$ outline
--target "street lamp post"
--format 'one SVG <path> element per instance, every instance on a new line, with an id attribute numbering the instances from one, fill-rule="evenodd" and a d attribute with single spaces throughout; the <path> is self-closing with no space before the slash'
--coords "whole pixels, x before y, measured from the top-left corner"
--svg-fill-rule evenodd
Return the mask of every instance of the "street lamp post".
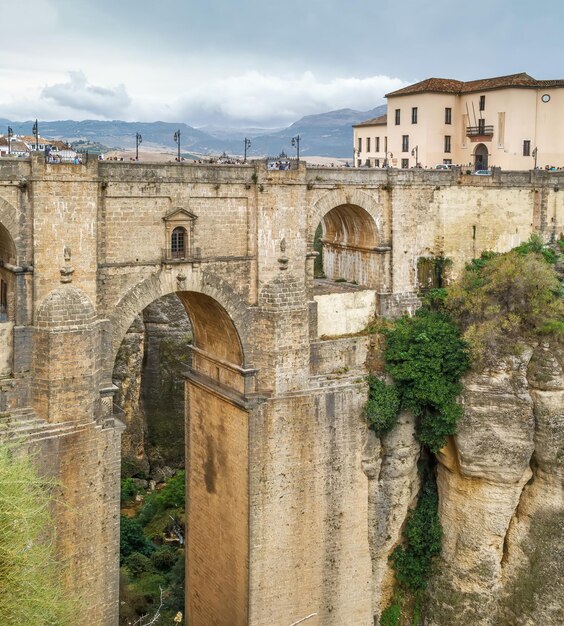
<path id="1" fill-rule="evenodd" d="M 247 138 L 245 138 L 244 141 L 244 161 L 246 164 L 247 158 L 247 149 L 250 148 L 251 144 L 251 140 Z"/>
<path id="2" fill-rule="evenodd" d="M 385 166 L 388 167 L 389 167 L 389 161 L 387 157 L 390 156 L 390 159 L 393 159 L 393 153 L 391 152 L 386 152 L 385 155 L 386 155 L 385 162 Z"/>
<path id="3" fill-rule="evenodd" d="M 36 119 L 32 129 L 32 132 L 35 137 L 35 150 L 38 151 L 38 141 L 39 133 L 38 124 L 38 120 Z"/>
<path id="4" fill-rule="evenodd" d="M 535 147 L 532 152 L 532 156 L 534 157 L 534 168 L 536 171 L 537 167 L 537 161 L 538 147 Z"/>
<path id="5" fill-rule="evenodd" d="M 8 142 L 8 155 L 11 155 L 11 139 L 13 136 L 13 130 L 9 125 L 8 128 L 7 136 Z"/>
<path id="6" fill-rule="evenodd" d="M 293 137 L 291 141 L 292 146 L 297 148 L 297 159 L 299 162 L 300 156 L 300 136 L 298 135 L 294 137 Z"/>
<path id="7" fill-rule="evenodd" d="M 180 138 L 181 140 L 181 132 L 182 131 L 178 130 L 174 133 L 174 140 L 177 144 L 177 161 L 180 162 L 180 157 L 181 143 Z"/>
<path id="8" fill-rule="evenodd" d="M 419 164 L 418 157 L 418 147 L 417 145 L 412 149 L 411 153 L 415 158 L 415 167 L 418 167 L 418 162 Z"/>
<path id="9" fill-rule="evenodd" d="M 136 132 L 136 160 L 138 160 L 139 148 L 139 146 L 142 142 L 142 135 L 138 132 Z"/>

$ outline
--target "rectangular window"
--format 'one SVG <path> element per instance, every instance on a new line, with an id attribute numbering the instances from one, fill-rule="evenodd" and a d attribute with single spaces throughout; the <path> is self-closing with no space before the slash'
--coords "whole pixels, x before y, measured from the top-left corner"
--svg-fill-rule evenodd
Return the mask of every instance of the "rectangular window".
<path id="1" fill-rule="evenodd" d="M 485 134 L 485 119 L 482 118 L 478 120 L 478 134 L 481 135 Z"/>
<path id="2" fill-rule="evenodd" d="M 447 107 L 445 109 L 445 124 L 449 124 L 448 125 L 452 124 L 452 108 L 448 107 Z"/>
<path id="3" fill-rule="evenodd" d="M 449 135 L 445 136 L 444 137 L 444 152 L 446 153 L 450 153 L 451 151 L 451 136 Z"/>
<path id="4" fill-rule="evenodd" d="M 380 149 L 380 137 L 376 137 L 375 140 L 375 152 L 378 153 L 379 153 Z"/>
<path id="5" fill-rule="evenodd" d="M 396 109 L 395 112 L 395 125 L 399 125 L 400 123 L 400 109 Z"/>
<path id="6" fill-rule="evenodd" d="M 523 156 L 530 156 L 530 144 L 531 144 L 530 140 L 524 140 L 523 143 Z"/>
<path id="7" fill-rule="evenodd" d="M 380 167 L 380 161 L 379 159 L 375 159 L 375 167 Z"/>
<path id="8" fill-rule="evenodd" d="M 367 153 L 370 153 L 371 147 L 371 138 L 369 137 L 366 139 L 367 145 L 366 149 Z"/>
<path id="9" fill-rule="evenodd" d="M 384 138 L 384 151 L 387 152 L 388 150 L 388 139 L 386 135 Z"/>
<path id="10" fill-rule="evenodd" d="M 358 138 L 358 151 L 359 153 L 362 152 L 362 138 Z"/>
<path id="11" fill-rule="evenodd" d="M 480 111 L 484 111 L 485 109 L 485 101 L 486 97 L 487 96 L 484 95 L 480 96 L 479 105 L 479 109 Z"/>
<path id="12" fill-rule="evenodd" d="M 409 168 L 409 159 L 407 159 L 403 158 L 401 161 L 401 168 L 404 169 L 405 169 Z"/>
<path id="13" fill-rule="evenodd" d="M 412 110 L 412 124 L 417 124 L 418 119 L 418 109 L 417 107 L 413 107 Z"/>
<path id="14" fill-rule="evenodd" d="M 402 152 L 408 152 L 409 150 L 409 136 L 407 135 L 403 135 L 402 138 Z"/>
<path id="15" fill-rule="evenodd" d="M 443 164 L 448 165 L 452 165 L 452 159 L 443 159 Z"/>

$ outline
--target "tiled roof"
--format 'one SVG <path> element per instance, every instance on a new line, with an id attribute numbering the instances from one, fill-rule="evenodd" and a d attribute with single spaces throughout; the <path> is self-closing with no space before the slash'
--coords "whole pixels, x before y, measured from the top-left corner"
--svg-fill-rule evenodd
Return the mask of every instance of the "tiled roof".
<path id="1" fill-rule="evenodd" d="M 26 144 L 21 141 L 12 139 L 11 144 L 11 152 L 27 152 L 28 148 Z M 0 146 L 8 148 L 8 141 L 6 136 L 2 136 L 0 139 Z"/>
<path id="2" fill-rule="evenodd" d="M 381 125 L 387 125 L 387 114 L 384 115 L 361 122 L 352 126 L 355 127 L 370 126 Z"/>
<path id="3" fill-rule="evenodd" d="M 405 95 L 420 93 L 451 93 L 457 95 L 500 88 L 516 87 L 521 88 L 564 87 L 564 80 L 537 80 L 525 73 L 521 73 L 511 75 L 464 82 L 452 79 L 434 78 L 430 78 L 420 82 L 395 91 L 385 95 L 387 97 Z"/>

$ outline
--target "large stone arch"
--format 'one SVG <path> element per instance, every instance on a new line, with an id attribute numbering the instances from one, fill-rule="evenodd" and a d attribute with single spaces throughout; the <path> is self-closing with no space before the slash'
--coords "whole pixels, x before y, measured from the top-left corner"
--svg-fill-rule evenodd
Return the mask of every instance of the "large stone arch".
<path id="1" fill-rule="evenodd" d="M 214 274 L 209 272 L 198 273 L 177 271 L 162 271 L 143 280 L 131 288 L 120 300 L 109 317 L 111 330 L 111 358 L 107 364 L 110 373 L 123 338 L 136 317 L 144 308 L 156 300 L 171 293 L 188 292 L 200 293 L 218 303 L 229 317 L 235 328 L 241 345 L 241 361 L 239 365 L 248 367 L 250 355 L 254 352 L 249 340 L 250 333 L 248 312 L 246 304 L 226 281 Z M 185 306 L 190 317 L 189 303 L 184 301 Z"/>
<path id="2" fill-rule="evenodd" d="M 185 399 L 186 458 L 186 608 L 188 623 L 201 624 L 214 623 L 243 625 L 248 622 L 249 570 L 249 416 L 253 409 L 247 399 L 248 381 L 254 372 L 245 368 L 245 350 L 251 331 L 246 323 L 246 305 L 225 281 L 210 272 L 197 273 L 184 266 L 175 266 L 174 270 L 166 269 L 134 286 L 120 301 L 110 319 L 112 326 L 112 354 L 116 353 L 121 341 L 133 319 L 150 303 L 170 293 L 176 293 L 185 306 L 191 321 L 194 337 L 190 367 L 186 370 Z"/>

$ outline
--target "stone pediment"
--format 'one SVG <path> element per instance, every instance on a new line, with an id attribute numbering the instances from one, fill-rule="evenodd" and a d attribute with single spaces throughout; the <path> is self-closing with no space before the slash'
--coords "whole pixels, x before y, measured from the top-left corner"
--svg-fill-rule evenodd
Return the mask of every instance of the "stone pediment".
<path id="1" fill-rule="evenodd" d="M 165 222 L 178 222 L 195 221 L 199 217 L 188 210 L 180 207 L 174 208 L 167 214 L 162 218 Z"/>

